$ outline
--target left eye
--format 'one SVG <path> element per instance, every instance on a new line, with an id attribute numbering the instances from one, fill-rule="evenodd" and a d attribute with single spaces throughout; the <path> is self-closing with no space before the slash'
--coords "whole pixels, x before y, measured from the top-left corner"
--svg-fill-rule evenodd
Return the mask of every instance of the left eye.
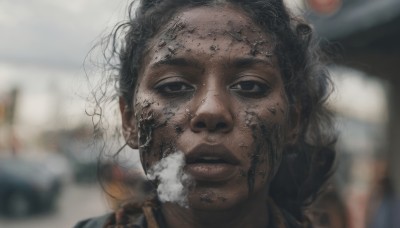
<path id="1" fill-rule="evenodd" d="M 157 88 L 161 93 L 168 94 L 172 95 L 173 94 L 183 93 L 193 91 L 193 87 L 183 82 L 178 81 L 174 81 L 172 82 L 168 82 L 157 86 Z"/>
<path id="2" fill-rule="evenodd" d="M 242 81 L 230 86 L 230 89 L 239 93 L 250 95 L 263 95 L 267 92 L 268 88 L 268 86 L 262 83 L 253 81 Z"/>

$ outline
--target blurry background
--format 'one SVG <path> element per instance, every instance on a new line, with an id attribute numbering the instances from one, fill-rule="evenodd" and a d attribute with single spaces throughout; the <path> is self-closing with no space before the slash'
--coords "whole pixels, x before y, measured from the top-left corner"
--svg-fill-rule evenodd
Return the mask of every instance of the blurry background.
<path id="1" fill-rule="evenodd" d="M 110 30 L 116 22 L 124 18 L 128 0 L 109 1 L 105 0 L 36 0 L 32 1 L 2 0 L 0 4 L 0 209 L 0 227 L 70 227 L 78 220 L 107 212 L 116 202 L 108 203 L 96 181 L 96 159 L 100 150 L 90 144 L 93 140 L 92 120 L 84 113 L 87 107 L 88 85 L 83 65 L 86 55 L 104 33 Z M 400 227 L 400 220 L 400 153 L 400 76 L 400 0 L 286 0 L 297 14 L 304 14 L 313 23 L 325 49 L 334 62 L 329 69 L 337 88 L 330 101 L 330 105 L 337 115 L 337 127 L 341 133 L 338 146 L 339 156 L 337 171 L 329 187 L 329 192 L 321 197 L 315 205 L 316 210 L 310 212 L 321 227 Z M 131 178 L 124 175 L 123 166 L 112 163 L 102 164 L 109 173 L 108 181 L 117 182 Z M 123 193 L 111 187 L 111 191 L 117 194 Z M 85 70 L 92 72 L 90 66 Z"/>

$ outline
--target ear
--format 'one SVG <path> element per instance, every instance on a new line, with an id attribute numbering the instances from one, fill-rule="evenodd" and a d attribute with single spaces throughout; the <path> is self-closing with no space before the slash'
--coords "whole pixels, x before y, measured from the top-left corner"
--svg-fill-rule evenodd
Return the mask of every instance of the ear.
<path id="1" fill-rule="evenodd" d="M 299 136 L 301 125 L 300 120 L 301 122 L 301 107 L 299 103 L 298 102 L 294 104 L 290 104 L 289 109 L 289 125 L 287 131 L 287 143 L 292 145 L 296 143 L 299 137 Z"/>
<path id="2" fill-rule="evenodd" d="M 121 115 L 122 123 L 122 127 L 123 135 L 127 144 L 132 148 L 134 149 L 138 149 L 138 129 L 135 117 L 134 116 L 133 111 L 129 106 L 126 101 L 123 97 L 119 97 L 119 106 Z"/>

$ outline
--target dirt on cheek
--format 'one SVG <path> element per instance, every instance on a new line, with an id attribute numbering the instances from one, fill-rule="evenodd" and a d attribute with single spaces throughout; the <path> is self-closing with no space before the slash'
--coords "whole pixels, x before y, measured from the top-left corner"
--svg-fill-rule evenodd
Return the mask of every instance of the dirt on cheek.
<path id="1" fill-rule="evenodd" d="M 177 149 L 175 141 L 168 139 L 162 139 L 160 144 L 159 149 L 158 151 L 154 151 L 154 157 L 157 157 L 157 160 L 160 160 L 164 158 L 177 151 Z"/>
<path id="2" fill-rule="evenodd" d="M 147 171 L 149 167 L 148 158 L 149 152 L 151 148 L 153 132 L 157 125 L 154 116 L 153 112 L 150 110 L 146 110 L 146 112 L 143 108 L 141 112 L 136 114 L 137 124 L 138 122 L 139 136 L 139 149 L 144 170 Z"/>
<path id="3" fill-rule="evenodd" d="M 179 112 L 179 108 L 173 105 L 166 105 L 160 111 L 159 104 L 145 99 L 144 100 L 137 102 L 135 106 L 135 116 L 138 124 L 139 134 L 139 149 L 143 166 L 146 171 L 149 167 L 149 162 L 161 160 L 163 158 L 176 151 L 176 139 L 178 135 L 172 137 L 168 134 L 163 133 L 167 128 L 173 117 Z M 153 144 L 157 141 L 156 145 Z"/>
<path id="4" fill-rule="evenodd" d="M 275 116 L 277 111 L 276 108 L 277 107 L 270 107 L 269 106 L 268 111 Z"/>
<path id="5" fill-rule="evenodd" d="M 262 119 L 254 112 L 247 111 L 245 115 L 245 120 L 246 126 L 250 128 L 254 142 L 252 149 L 249 155 L 250 159 L 250 167 L 247 172 L 247 177 L 248 191 L 250 195 L 253 192 L 257 177 L 264 179 L 272 178 L 277 168 L 276 168 L 279 163 L 281 154 L 281 149 L 283 142 L 282 136 L 281 132 L 283 128 L 278 124 L 269 123 Z"/>
<path id="6" fill-rule="evenodd" d="M 277 170 L 279 166 L 282 155 L 282 152 L 284 140 L 283 130 L 284 130 L 283 126 L 279 124 L 270 125 L 270 124 L 264 122 L 260 122 L 259 124 L 261 131 L 262 138 L 266 139 L 266 145 L 269 153 L 267 154 L 269 155 L 267 160 L 269 164 L 268 163 L 270 179 L 274 175 Z"/>

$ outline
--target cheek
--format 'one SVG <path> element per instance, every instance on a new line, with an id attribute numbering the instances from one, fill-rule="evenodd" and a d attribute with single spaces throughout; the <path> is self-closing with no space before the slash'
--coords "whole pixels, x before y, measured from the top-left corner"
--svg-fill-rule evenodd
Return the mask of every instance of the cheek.
<path id="1" fill-rule="evenodd" d="M 247 152 L 247 156 L 253 159 L 254 158 L 258 159 L 257 161 L 261 164 L 266 164 L 268 160 L 273 162 L 271 163 L 267 163 L 273 165 L 277 159 L 277 154 L 280 150 L 283 145 L 284 141 L 284 136 L 283 132 L 285 128 L 285 122 L 279 118 L 275 118 L 270 115 L 263 115 L 263 113 L 255 112 L 249 110 L 244 113 L 241 118 L 242 126 L 240 130 L 241 132 L 241 136 L 246 143 L 242 142 L 240 146 L 244 148 Z"/>
<path id="2" fill-rule="evenodd" d="M 241 131 L 247 145 L 242 145 L 243 147 L 244 155 L 248 162 L 247 180 L 249 192 L 251 192 L 256 188 L 260 188 L 272 179 L 278 169 L 281 159 L 284 142 L 284 135 L 285 127 L 287 123 L 287 119 L 284 114 L 286 111 L 286 103 L 279 99 L 272 99 L 273 101 L 247 107 L 247 111 L 242 112 L 238 117 L 238 122 L 241 122 Z"/>
<path id="3" fill-rule="evenodd" d="M 159 101 L 155 101 L 155 99 L 148 98 L 151 96 L 142 96 L 137 99 L 135 110 L 136 110 L 135 115 L 138 125 L 139 133 L 139 149 L 144 170 L 146 170 L 163 158 L 176 151 L 176 141 L 182 131 L 183 133 L 182 122 L 186 118 L 181 106 L 177 106 L 170 103 L 168 104 L 163 104 Z"/>

